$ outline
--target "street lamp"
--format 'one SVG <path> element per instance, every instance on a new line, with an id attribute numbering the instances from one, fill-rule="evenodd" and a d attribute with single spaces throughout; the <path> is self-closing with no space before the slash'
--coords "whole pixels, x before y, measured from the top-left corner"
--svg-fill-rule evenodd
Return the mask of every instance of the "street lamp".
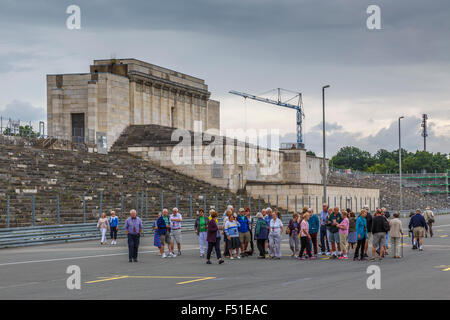
<path id="1" fill-rule="evenodd" d="M 327 202 L 326 184 L 327 182 L 326 166 L 325 157 L 326 150 L 325 137 L 325 89 L 330 87 L 330 85 L 326 85 L 322 87 L 322 92 L 323 112 L 323 166 L 322 171 L 323 169 L 323 203 Z"/>
<path id="2" fill-rule="evenodd" d="M 400 199 L 400 205 L 399 209 L 401 213 L 402 207 L 402 168 L 401 145 L 401 124 L 400 120 L 404 118 L 404 116 L 402 116 L 398 118 L 399 137 L 399 181 Z"/>

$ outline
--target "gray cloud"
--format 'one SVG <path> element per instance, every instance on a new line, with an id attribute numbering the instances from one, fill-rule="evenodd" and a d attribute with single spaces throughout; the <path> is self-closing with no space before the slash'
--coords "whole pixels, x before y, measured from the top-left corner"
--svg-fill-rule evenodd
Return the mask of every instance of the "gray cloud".
<path id="1" fill-rule="evenodd" d="M 366 7 L 374 1 L 364 0 L 183 0 L 173 1 L 136 0 L 124 1 L 118 0 L 76 1 L 82 12 L 82 30 L 66 30 L 66 8 L 75 2 L 68 0 L 37 1 L 33 0 L 14 1 L 3 0 L 0 15 L 0 85 L 3 89 L 0 99 L 0 106 L 15 100 L 29 101 L 33 106 L 46 105 L 45 74 L 56 73 L 87 72 L 92 59 L 109 58 L 114 52 L 116 57 L 133 57 L 180 71 L 205 79 L 214 99 L 222 100 L 222 128 L 233 127 L 240 119 L 235 118 L 242 110 L 242 105 L 229 100 L 228 90 L 233 89 L 255 93 L 278 87 L 302 91 L 306 111 L 305 128 L 305 143 L 320 151 L 321 136 L 311 125 L 320 122 L 321 96 L 320 87 L 325 84 L 331 84 L 327 97 L 327 119 L 330 123 L 328 129 L 335 131 L 328 146 L 367 142 L 367 148 L 379 148 L 389 142 L 389 133 L 379 129 L 400 115 L 417 115 L 426 111 L 436 121 L 435 137 L 429 139 L 430 147 L 448 149 L 450 99 L 448 93 L 450 82 L 450 43 L 447 38 L 450 30 L 450 2 L 446 0 L 435 0 L 431 3 L 421 0 L 376 0 L 376 4 L 380 5 L 383 31 L 370 31 L 366 29 Z M 258 105 L 247 114 L 254 128 L 272 126 L 285 129 L 287 124 L 294 126 L 295 112 L 284 115 L 273 107 L 265 109 Z M 421 145 L 419 140 L 409 146 Z"/>
<path id="2" fill-rule="evenodd" d="M 359 132 L 349 132 L 344 130 L 334 131 L 327 131 L 326 144 L 328 157 L 334 155 L 341 147 L 350 146 L 355 146 L 364 150 L 374 153 L 380 149 L 386 149 L 390 151 L 398 149 L 398 125 L 397 121 L 393 121 L 387 128 L 382 128 L 377 132 L 368 136 L 363 131 Z M 423 139 L 421 136 L 421 119 L 417 117 L 406 117 L 402 122 L 402 148 L 412 152 L 419 150 L 423 150 Z M 450 136 L 442 136 L 436 129 L 436 124 L 430 121 L 428 129 L 427 150 L 433 152 L 450 153 Z M 305 144 L 307 149 L 313 151 L 318 155 L 322 155 L 322 131 L 320 123 L 305 134 Z M 283 142 L 291 142 L 295 141 L 295 133 L 289 133 L 279 138 Z"/>
<path id="3" fill-rule="evenodd" d="M 34 122 L 35 121 L 41 121 L 46 119 L 45 111 L 42 108 L 33 106 L 28 102 L 14 100 L 10 103 L 5 106 L 4 108 L 0 109 L 0 114 L 6 122 L 10 118 L 13 120 L 19 120 L 27 122 L 30 121 Z"/>

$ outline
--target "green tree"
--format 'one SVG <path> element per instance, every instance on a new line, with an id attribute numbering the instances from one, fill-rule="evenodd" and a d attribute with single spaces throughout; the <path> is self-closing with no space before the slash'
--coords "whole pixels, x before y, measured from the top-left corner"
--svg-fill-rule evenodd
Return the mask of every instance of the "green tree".
<path id="1" fill-rule="evenodd" d="M 367 171 L 367 169 L 375 163 L 375 162 L 370 153 L 362 150 L 356 147 L 351 146 L 347 146 L 340 149 L 336 155 L 331 158 L 330 165 L 339 168 L 346 169 L 350 169 L 363 171 Z"/>

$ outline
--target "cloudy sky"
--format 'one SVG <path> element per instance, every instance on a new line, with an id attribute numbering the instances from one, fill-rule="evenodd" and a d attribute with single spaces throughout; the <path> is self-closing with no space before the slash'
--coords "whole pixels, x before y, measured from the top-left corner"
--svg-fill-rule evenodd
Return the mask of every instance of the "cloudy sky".
<path id="1" fill-rule="evenodd" d="M 257 94 L 279 87 L 302 92 L 305 113 L 304 130 L 306 147 L 321 155 L 321 128 L 322 114 L 321 87 L 328 83 L 326 120 L 328 132 L 327 149 L 331 155 L 343 146 L 352 145 L 374 152 L 381 147 L 390 150 L 397 148 L 397 118 L 402 115 L 403 146 L 412 152 L 423 147 L 420 131 L 421 113 L 429 114 L 428 150 L 450 153 L 450 2 L 446 0 L 232 0 L 167 0 L 163 1 L 143 0 L 82 0 L 74 1 L 0 0 L 0 112 L 3 116 L 35 121 L 46 118 L 45 74 L 88 72 L 92 59 L 111 58 L 136 58 L 205 79 L 214 99 L 221 101 L 221 128 L 279 128 L 284 141 L 295 141 L 295 111 L 242 99 L 227 93 L 230 89 Z M 66 26 L 66 9 L 71 3 L 81 7 L 81 30 L 69 30 Z M 381 7 L 381 30 L 370 30 L 366 28 L 367 8 L 371 3 Z"/>

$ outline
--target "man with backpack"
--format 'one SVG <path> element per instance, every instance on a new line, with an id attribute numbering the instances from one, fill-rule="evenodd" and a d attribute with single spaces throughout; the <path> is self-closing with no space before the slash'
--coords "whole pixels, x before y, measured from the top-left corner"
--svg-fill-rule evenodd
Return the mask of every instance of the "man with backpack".
<path id="1" fill-rule="evenodd" d="M 425 237 L 427 237 L 429 230 L 430 236 L 431 237 L 433 237 L 432 225 L 435 221 L 435 217 L 433 212 L 430 209 L 430 207 L 426 207 L 426 209 L 423 215 L 428 226 L 428 229 L 426 233 L 425 232 Z"/>

